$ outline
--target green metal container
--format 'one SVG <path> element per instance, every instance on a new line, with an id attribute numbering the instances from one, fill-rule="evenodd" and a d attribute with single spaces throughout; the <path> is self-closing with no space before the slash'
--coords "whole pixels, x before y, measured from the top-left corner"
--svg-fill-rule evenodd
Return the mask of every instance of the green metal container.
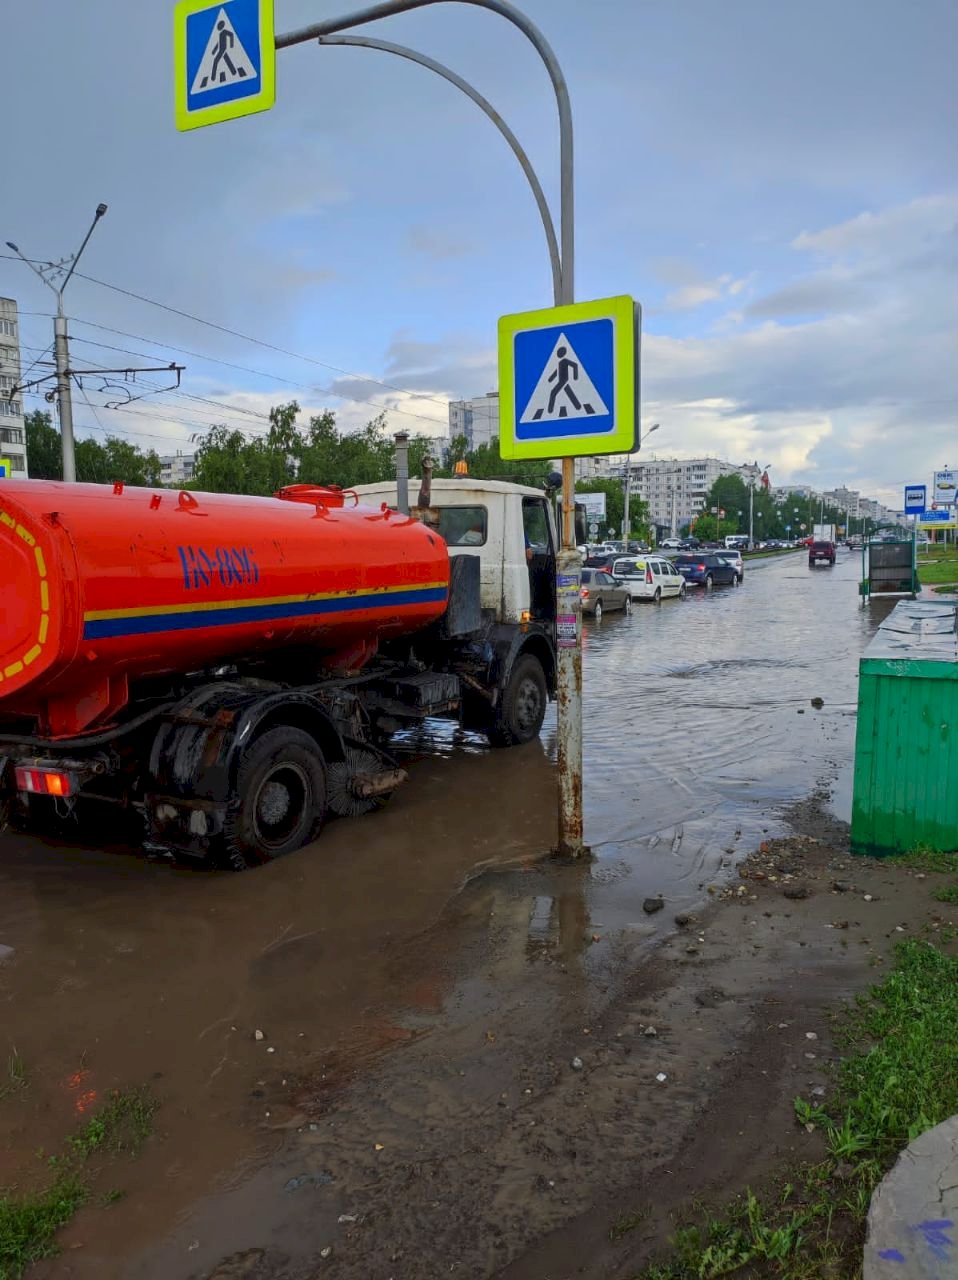
<path id="1" fill-rule="evenodd" d="M 947 851 L 958 849 L 958 604 L 954 601 L 901 601 L 885 621 L 860 660 L 851 845 L 854 853 L 880 855 L 905 852 L 920 844 Z"/>

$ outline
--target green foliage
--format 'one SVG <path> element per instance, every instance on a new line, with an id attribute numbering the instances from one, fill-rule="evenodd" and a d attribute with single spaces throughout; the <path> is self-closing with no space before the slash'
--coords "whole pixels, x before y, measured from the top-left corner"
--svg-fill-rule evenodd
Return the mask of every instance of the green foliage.
<path id="1" fill-rule="evenodd" d="M 871 1193 L 902 1148 L 921 1133 L 958 1111 L 958 1042 L 953 1031 L 958 1020 L 958 959 L 916 939 L 898 944 L 895 970 L 847 1015 L 843 1030 L 851 1050 L 838 1069 L 835 1092 L 827 1104 L 817 1107 L 800 1098 L 794 1102 L 797 1121 L 823 1131 L 829 1152 L 823 1163 L 801 1167 L 777 1196 L 762 1204 L 750 1191 L 720 1216 L 676 1232 L 669 1260 L 646 1270 L 641 1280 L 712 1280 L 746 1269 L 750 1277 L 777 1277 L 781 1280 L 810 1280 L 824 1275 L 849 1280 L 860 1275 L 862 1239 Z"/>
<path id="2" fill-rule="evenodd" d="M 72 1150 L 84 1159 L 101 1150 L 116 1154 L 122 1153 L 137 1154 L 152 1131 L 152 1123 L 157 1103 L 145 1088 L 124 1092 L 114 1091 L 106 1105 L 68 1140 Z"/>
<path id="3" fill-rule="evenodd" d="M 19 1196 L 0 1196 L 0 1280 L 19 1280 L 28 1266 L 37 1260 L 56 1255 L 55 1232 L 71 1219 L 86 1198 L 86 1189 L 76 1176 L 67 1176 L 58 1179 L 51 1188 L 39 1194 Z"/>
<path id="4" fill-rule="evenodd" d="M 49 1164 L 55 1175 L 52 1185 L 44 1191 L 30 1194 L 0 1193 L 0 1280 L 18 1280 L 30 1264 L 40 1259 L 57 1255 L 55 1232 L 68 1222 L 89 1197 L 88 1178 L 83 1166 L 94 1155 L 137 1154 L 152 1131 L 156 1102 L 146 1088 L 127 1091 L 115 1091 L 104 1106 L 67 1140 L 67 1155 L 51 1157 Z M 107 1204 L 122 1198 L 122 1191 L 112 1190 L 104 1199 Z"/>
<path id="5" fill-rule="evenodd" d="M 920 844 L 905 854 L 885 859 L 887 863 L 904 866 L 916 871 L 927 873 L 953 873 L 958 871 L 958 853 L 939 851 L 926 844 Z"/>
<path id="6" fill-rule="evenodd" d="M 311 417 L 306 425 L 298 426 L 299 405 L 292 401 L 271 410 L 269 431 L 262 437 L 251 438 L 221 425 L 210 430 L 198 447 L 192 490 L 268 495 L 290 483 L 308 483 L 346 487 L 395 478 L 395 440 L 387 431 L 383 414 L 358 431 L 340 435 L 332 412 Z M 471 477 L 541 485 L 551 469 L 547 462 L 506 462 L 500 456 L 497 439 L 469 453 L 464 436 L 453 440 L 445 466 L 434 469 L 437 476 L 449 476 L 456 461 L 466 460 Z M 409 440 L 409 475 L 417 479 L 421 474 L 423 457 L 436 455 L 436 440 L 418 435 Z"/>
<path id="7" fill-rule="evenodd" d="M 29 472 L 32 478 L 62 480 L 62 455 L 61 438 L 59 432 L 53 428 L 50 413 L 39 410 L 25 414 L 24 421 Z"/>
<path id="8" fill-rule="evenodd" d="M 951 904 L 958 904 L 958 884 L 953 884 L 935 892 L 934 897 L 941 902 Z"/>
<path id="9" fill-rule="evenodd" d="M 103 443 L 91 438 L 77 439 L 75 446 L 77 480 L 85 482 L 112 483 L 116 481 L 139 486 L 157 486 L 160 482 L 160 461 L 155 451 L 142 452 L 138 447 L 121 438 L 108 436 Z M 62 449 L 60 433 L 52 426 L 50 413 L 37 410 L 25 416 L 25 427 L 29 474 L 36 479 L 62 479 Z"/>

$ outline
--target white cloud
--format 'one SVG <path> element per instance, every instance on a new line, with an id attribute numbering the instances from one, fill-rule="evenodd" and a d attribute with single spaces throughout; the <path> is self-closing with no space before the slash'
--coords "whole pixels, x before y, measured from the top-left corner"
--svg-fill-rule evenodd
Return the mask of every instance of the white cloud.
<path id="1" fill-rule="evenodd" d="M 850 254 L 871 257 L 884 257 L 912 251 L 921 244 L 956 230 L 958 222 L 958 195 L 947 194 L 924 197 L 876 212 L 866 211 L 839 224 L 814 232 L 803 231 L 791 243 L 796 250 L 817 252 L 834 258 Z"/>

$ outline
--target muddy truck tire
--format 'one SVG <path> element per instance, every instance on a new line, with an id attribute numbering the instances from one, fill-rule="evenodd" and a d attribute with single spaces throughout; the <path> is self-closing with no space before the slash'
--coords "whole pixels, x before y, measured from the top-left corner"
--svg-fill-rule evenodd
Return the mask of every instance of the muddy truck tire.
<path id="1" fill-rule="evenodd" d="M 227 864 L 236 870 L 270 861 L 296 851 L 316 838 L 322 825 L 327 806 L 326 768 L 319 746 L 309 734 L 297 728 L 280 726 L 269 730 L 251 742 L 239 767 L 235 796 L 225 827 L 223 844 Z"/>
<path id="2" fill-rule="evenodd" d="M 496 710 L 494 723 L 488 731 L 489 742 L 494 746 L 501 747 L 518 745 L 530 741 L 538 735 L 542 725 L 548 700 L 547 683 L 541 663 L 532 654 L 522 654 L 514 664 Z"/>

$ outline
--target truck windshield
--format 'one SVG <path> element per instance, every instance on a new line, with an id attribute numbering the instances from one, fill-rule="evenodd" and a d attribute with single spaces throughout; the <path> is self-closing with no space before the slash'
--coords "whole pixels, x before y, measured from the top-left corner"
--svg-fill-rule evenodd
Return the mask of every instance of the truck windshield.
<path id="1" fill-rule="evenodd" d="M 483 505 L 474 506 L 444 506 L 439 508 L 439 531 L 449 546 L 474 546 L 485 545 L 487 538 L 487 510 Z"/>

